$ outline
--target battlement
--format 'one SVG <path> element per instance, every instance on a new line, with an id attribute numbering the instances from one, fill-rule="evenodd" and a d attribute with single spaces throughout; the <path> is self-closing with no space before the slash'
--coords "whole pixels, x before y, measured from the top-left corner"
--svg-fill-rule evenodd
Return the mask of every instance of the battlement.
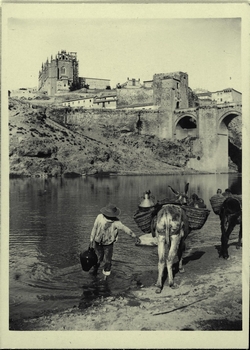
<path id="1" fill-rule="evenodd" d="M 188 78 L 188 74 L 180 71 L 178 72 L 164 73 L 160 73 L 154 74 L 153 79 L 156 80 L 165 80 L 170 79 L 181 80 L 181 78 L 187 79 Z"/>
<path id="2" fill-rule="evenodd" d="M 67 54 L 66 50 L 61 50 L 61 52 L 58 52 L 57 56 L 56 54 L 56 59 L 61 60 L 70 61 L 77 60 L 77 53 L 75 52 L 68 52 Z"/>

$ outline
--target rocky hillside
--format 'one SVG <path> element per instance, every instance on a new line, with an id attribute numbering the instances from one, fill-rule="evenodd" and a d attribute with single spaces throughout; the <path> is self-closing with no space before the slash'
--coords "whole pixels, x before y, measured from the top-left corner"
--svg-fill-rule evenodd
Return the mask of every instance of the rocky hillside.
<path id="1" fill-rule="evenodd" d="M 125 131 L 117 126 L 106 126 L 101 123 L 95 123 L 78 126 L 63 126 L 48 118 L 45 107 L 35 107 L 27 101 L 9 99 L 9 128 L 10 142 L 9 146 L 10 166 L 10 176 L 41 176 L 45 175 L 52 176 L 92 174 L 104 172 L 117 172 L 121 174 L 134 174 L 181 173 L 185 171 L 191 172 L 192 170 L 186 168 L 187 161 L 192 157 L 192 138 L 174 142 L 160 140 L 156 137 L 141 135 L 136 132 Z"/>

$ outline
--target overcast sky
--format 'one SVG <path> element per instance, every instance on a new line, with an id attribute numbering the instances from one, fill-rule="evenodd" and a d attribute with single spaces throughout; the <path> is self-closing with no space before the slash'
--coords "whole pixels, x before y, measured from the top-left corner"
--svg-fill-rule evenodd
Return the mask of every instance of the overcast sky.
<path id="1" fill-rule="evenodd" d="M 161 19 L 129 18 L 122 19 L 110 18 L 66 18 L 49 19 L 39 18 L 20 18 L 16 17 L 8 19 L 8 45 L 7 49 L 8 67 L 8 89 L 14 89 L 22 87 L 34 87 L 38 85 L 38 73 L 42 63 L 62 49 L 77 52 L 79 63 L 79 76 L 110 79 L 113 88 L 118 82 L 122 83 L 126 81 L 127 77 L 150 81 L 155 73 L 165 73 L 179 71 L 189 73 L 189 85 L 192 89 L 202 88 L 214 91 L 230 87 L 242 92 L 241 81 L 241 20 L 236 18 L 232 19 L 173 19 L 165 18 Z"/>

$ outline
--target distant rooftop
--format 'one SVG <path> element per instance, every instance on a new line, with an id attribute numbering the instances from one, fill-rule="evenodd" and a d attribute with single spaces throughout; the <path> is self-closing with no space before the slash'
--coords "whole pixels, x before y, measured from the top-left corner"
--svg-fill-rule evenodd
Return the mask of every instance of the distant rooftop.
<path id="1" fill-rule="evenodd" d="M 241 94 L 243 94 L 237 90 L 236 90 L 233 88 L 225 88 L 227 89 L 219 90 L 218 90 L 212 93 L 223 92 L 231 92 L 232 90 L 237 92 Z"/>

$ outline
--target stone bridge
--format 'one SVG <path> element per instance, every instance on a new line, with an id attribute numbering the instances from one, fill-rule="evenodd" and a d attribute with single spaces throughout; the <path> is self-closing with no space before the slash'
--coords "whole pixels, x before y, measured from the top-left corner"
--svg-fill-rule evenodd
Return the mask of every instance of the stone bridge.
<path id="1" fill-rule="evenodd" d="M 155 135 L 162 139 L 166 139 L 170 140 L 177 139 L 182 139 L 189 135 L 195 138 L 193 144 L 193 154 L 196 156 L 188 161 L 187 167 L 200 171 L 215 173 L 228 173 L 228 167 L 229 148 L 228 135 L 228 125 L 234 118 L 242 116 L 242 105 L 238 103 L 227 103 L 219 105 L 201 106 L 193 108 L 183 108 L 173 109 L 161 108 L 153 110 L 132 110 L 120 109 L 116 110 L 88 109 L 78 111 L 74 110 L 69 113 L 60 113 L 55 116 L 49 113 L 46 114 L 50 118 L 65 125 L 71 124 L 80 125 L 89 121 L 90 124 L 100 120 L 107 126 L 115 126 L 123 130 L 136 131 L 139 114 L 142 125 L 141 134 L 150 135 Z"/>
<path id="2" fill-rule="evenodd" d="M 199 155 L 188 162 L 188 167 L 201 171 L 205 169 L 210 172 L 228 172 L 228 125 L 233 119 L 242 115 L 242 105 L 238 103 L 225 103 L 215 105 L 184 109 L 176 109 L 172 116 L 172 128 L 168 129 L 170 134 L 165 137 L 170 138 L 181 139 L 189 135 L 190 136 L 198 137 L 194 144 L 194 153 Z"/>

